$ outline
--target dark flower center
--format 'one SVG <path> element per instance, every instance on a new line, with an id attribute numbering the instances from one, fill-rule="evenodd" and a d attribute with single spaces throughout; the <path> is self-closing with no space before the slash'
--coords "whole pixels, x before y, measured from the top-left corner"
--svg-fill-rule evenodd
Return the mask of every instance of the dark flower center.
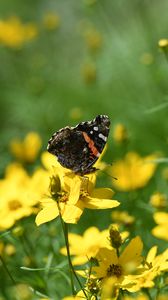
<path id="1" fill-rule="evenodd" d="M 9 210 L 13 211 L 18 209 L 22 207 L 22 203 L 21 205 L 20 201 L 16 200 L 11 200 L 10 202 L 9 200 L 8 206 Z"/>
<path id="2" fill-rule="evenodd" d="M 115 275 L 116 277 L 120 277 L 122 274 L 122 269 L 121 265 L 118 265 L 112 264 L 108 267 L 107 272 L 107 276 L 109 277 Z"/>

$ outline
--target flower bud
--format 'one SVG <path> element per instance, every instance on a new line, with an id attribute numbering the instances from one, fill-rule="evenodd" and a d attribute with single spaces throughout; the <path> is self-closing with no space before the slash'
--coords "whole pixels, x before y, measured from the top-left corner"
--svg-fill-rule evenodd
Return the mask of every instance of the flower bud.
<path id="1" fill-rule="evenodd" d="M 22 226 L 19 226 L 15 227 L 12 231 L 13 235 L 17 237 L 21 237 L 22 236 L 24 232 L 24 228 Z"/>
<path id="2" fill-rule="evenodd" d="M 116 249 L 119 249 L 122 244 L 122 238 L 119 231 L 117 226 L 113 225 L 111 225 L 109 229 L 109 235 L 111 246 Z"/>
<path id="3" fill-rule="evenodd" d="M 50 184 L 49 189 L 50 193 L 53 198 L 57 198 L 58 194 L 58 191 L 59 193 L 61 187 L 60 186 L 60 181 L 58 176 L 53 175 L 50 179 Z"/>
<path id="4" fill-rule="evenodd" d="M 168 50 L 168 39 L 160 39 L 158 43 L 158 46 L 163 50 Z"/>
<path id="5" fill-rule="evenodd" d="M 165 195 L 161 193 L 157 192 L 153 194 L 150 198 L 150 203 L 153 207 L 158 208 L 162 208 L 166 207 L 166 201 L 167 203 L 166 199 L 167 201 L 166 195 Z"/>

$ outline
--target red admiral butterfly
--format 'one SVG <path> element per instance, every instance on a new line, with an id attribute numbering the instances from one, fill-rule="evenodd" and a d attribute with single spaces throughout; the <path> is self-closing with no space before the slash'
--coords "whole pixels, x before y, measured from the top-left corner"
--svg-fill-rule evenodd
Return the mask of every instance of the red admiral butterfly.
<path id="1" fill-rule="evenodd" d="M 106 143 L 109 132 L 110 122 L 109 117 L 105 115 L 99 115 L 91 121 L 83 122 L 74 127 L 69 127 L 67 126 L 54 133 L 48 143 L 47 149 L 51 154 L 56 155 L 60 164 L 64 167 L 70 169 L 75 173 L 82 176 L 96 171 L 96 168 L 93 166 L 101 154 Z"/>

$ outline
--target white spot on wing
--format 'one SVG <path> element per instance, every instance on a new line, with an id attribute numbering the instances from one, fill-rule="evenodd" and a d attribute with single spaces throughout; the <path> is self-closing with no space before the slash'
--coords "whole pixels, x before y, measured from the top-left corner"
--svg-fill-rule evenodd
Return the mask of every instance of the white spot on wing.
<path id="1" fill-rule="evenodd" d="M 106 142 L 107 141 L 107 137 L 105 136 L 101 133 L 99 133 L 98 137 L 105 141 Z"/>
<path id="2" fill-rule="evenodd" d="M 91 129 L 90 134 L 93 134 L 93 131 Z"/>
<path id="3" fill-rule="evenodd" d="M 96 131 L 98 131 L 98 127 L 96 126 L 95 126 L 92 128 Z"/>

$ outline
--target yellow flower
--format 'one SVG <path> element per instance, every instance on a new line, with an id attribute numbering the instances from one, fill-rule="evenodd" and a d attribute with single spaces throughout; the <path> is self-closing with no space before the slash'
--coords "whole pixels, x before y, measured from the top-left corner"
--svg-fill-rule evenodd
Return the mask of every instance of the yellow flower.
<path id="1" fill-rule="evenodd" d="M 85 33 L 85 38 L 88 49 L 92 52 L 95 52 L 101 48 L 102 44 L 102 37 L 101 33 L 97 31 L 97 30 L 93 28 L 89 28 Z"/>
<path id="2" fill-rule="evenodd" d="M 119 257 L 118 258 L 117 253 L 115 249 L 110 250 L 106 248 L 101 248 L 96 257 L 98 261 L 99 265 L 92 268 L 93 277 L 102 279 L 105 285 L 107 279 L 109 278 L 113 278 L 116 280 L 115 285 L 118 289 L 125 289 L 129 291 L 131 288 L 136 282 L 133 278 L 130 279 L 129 276 L 130 275 L 136 271 L 142 260 L 141 254 L 143 246 L 141 239 L 137 235 L 137 237 L 131 240 L 130 242 L 123 251 Z"/>
<path id="3" fill-rule="evenodd" d="M 153 195 L 151 195 L 150 199 L 150 203 L 153 207 L 158 208 L 164 208 L 166 205 L 167 199 L 166 195 L 159 192 L 154 193 Z"/>
<path id="4" fill-rule="evenodd" d="M 0 229 L 4 230 L 9 228 L 14 225 L 16 221 L 22 218 L 30 215 L 37 210 L 33 206 L 37 205 L 43 194 L 47 192 L 49 181 L 49 176 L 47 171 L 43 171 L 37 170 L 31 178 L 27 173 L 20 164 L 12 164 L 7 167 L 5 179 L 0 180 L 0 199 L 1 197 L 0 206 Z"/>
<path id="5" fill-rule="evenodd" d="M 18 48 L 19 48 L 26 42 L 30 40 L 31 40 L 37 36 L 37 28 L 34 24 L 30 23 L 26 24 L 22 24 L 18 17 L 12 17 L 7 20 L 0 20 L 0 44 L 2 44 L 8 47 L 17 49 Z"/>
<path id="6" fill-rule="evenodd" d="M 22 218 L 30 215 L 34 212 L 33 207 L 33 203 L 27 201 L 27 198 L 25 194 L 22 190 L 14 189 L 11 191 L 7 191 L 1 198 L 2 202 L 0 205 L 0 229 L 2 230 L 7 229 L 14 225 L 14 223 L 18 220 Z"/>
<path id="7" fill-rule="evenodd" d="M 156 257 L 157 251 L 157 247 L 155 246 L 151 248 L 148 253 L 145 261 L 143 265 L 139 267 L 139 271 L 140 275 L 130 276 L 130 278 L 135 279 L 137 280 L 136 284 L 132 287 L 131 291 L 134 292 L 138 291 L 143 288 L 151 288 L 155 285 L 154 281 L 155 277 L 159 276 L 162 273 L 160 272 L 164 272 L 168 270 L 168 249 L 166 250 L 161 254 L 157 256 Z"/>
<path id="8" fill-rule="evenodd" d="M 96 66 L 92 63 L 86 63 L 82 66 L 81 73 L 82 73 L 82 77 L 83 77 L 86 84 L 91 84 L 96 81 L 97 73 Z"/>
<path id="9" fill-rule="evenodd" d="M 112 220 L 117 223 L 122 224 L 127 226 L 128 224 L 128 226 L 132 224 L 133 222 L 134 224 L 135 218 L 136 217 L 134 217 L 130 215 L 129 215 L 127 211 L 123 211 L 115 210 L 115 211 L 111 213 Z"/>
<path id="10" fill-rule="evenodd" d="M 75 255 L 75 257 L 73 260 L 73 265 L 80 265 L 88 262 L 91 258 L 96 256 L 97 253 L 101 247 L 106 247 L 110 249 L 111 249 L 111 246 L 109 240 L 109 230 L 103 230 L 101 233 L 98 228 L 94 227 L 90 227 L 84 232 L 83 236 L 77 234 L 71 233 L 70 232 L 69 237 L 70 251 L 71 255 Z M 128 236 L 128 232 L 125 232 L 121 233 L 122 238 L 124 239 Z M 62 248 L 60 252 L 64 255 L 68 255 L 67 254 L 65 246 L 64 248 Z"/>
<path id="11" fill-rule="evenodd" d="M 158 43 L 158 46 L 162 49 L 168 48 L 168 39 L 164 38 L 165 39 L 160 39 Z"/>
<path id="12" fill-rule="evenodd" d="M 14 291 L 18 298 L 24 300 L 28 300 L 32 298 L 32 292 L 27 284 L 21 283 L 20 283 L 16 285 L 14 289 Z"/>
<path id="13" fill-rule="evenodd" d="M 124 142 L 128 139 L 128 135 L 126 127 L 123 124 L 119 123 L 117 124 L 116 125 L 114 129 L 113 136 L 113 137 L 116 142 L 120 143 Z"/>
<path id="14" fill-rule="evenodd" d="M 13 139 L 10 144 L 10 150 L 13 155 L 19 160 L 23 161 L 24 162 L 30 163 L 34 162 L 37 157 L 38 154 L 41 147 L 41 139 L 39 135 L 35 132 L 31 132 L 27 134 L 23 141 L 22 141 L 18 139 Z"/>
<path id="15" fill-rule="evenodd" d="M 46 13 L 43 19 L 43 23 L 46 29 L 49 30 L 53 30 L 58 28 L 60 24 L 60 17 L 56 14 L 51 12 L 47 12 L 49 13 Z"/>
<path id="16" fill-rule="evenodd" d="M 82 116 L 83 112 L 82 114 L 82 109 L 79 107 L 76 107 L 72 108 L 69 112 L 69 117 L 73 120 L 79 120 Z"/>
<path id="17" fill-rule="evenodd" d="M 5 247 L 4 251 L 6 255 L 11 256 L 15 254 L 16 253 L 16 249 L 14 245 L 12 244 L 7 244 Z"/>
<path id="18" fill-rule="evenodd" d="M 124 160 L 118 160 L 111 169 L 111 174 L 119 180 L 113 180 L 113 184 L 118 190 L 123 191 L 129 191 L 144 187 L 149 181 L 153 175 L 156 169 L 156 164 L 154 161 L 157 157 L 155 154 L 151 155 L 141 158 L 137 153 L 133 152 L 128 152 Z"/>
<path id="19" fill-rule="evenodd" d="M 152 233 L 155 237 L 168 241 L 168 213 L 164 212 L 157 212 L 155 213 L 154 214 L 154 218 L 155 222 L 159 225 L 155 227 L 154 227 L 152 231 Z"/>
<path id="20" fill-rule="evenodd" d="M 73 173 L 69 170 L 62 167 L 54 158 L 55 167 L 54 168 L 54 172 L 51 177 L 50 188 L 50 194 L 42 199 L 41 201 L 43 209 L 39 212 L 36 218 L 36 224 L 39 225 L 45 223 L 54 219 L 60 214 L 66 223 L 77 223 L 79 219 L 83 212 L 84 208 L 97 209 L 103 209 L 112 208 L 118 206 L 119 202 L 115 200 L 109 200 L 113 195 L 113 191 L 108 188 L 94 188 L 96 179 L 96 174 L 91 174 L 86 177 L 81 177 Z M 45 153 L 42 158 L 47 168 L 49 160 L 48 157 Z M 53 162 L 53 158 L 51 158 L 51 163 Z"/>

